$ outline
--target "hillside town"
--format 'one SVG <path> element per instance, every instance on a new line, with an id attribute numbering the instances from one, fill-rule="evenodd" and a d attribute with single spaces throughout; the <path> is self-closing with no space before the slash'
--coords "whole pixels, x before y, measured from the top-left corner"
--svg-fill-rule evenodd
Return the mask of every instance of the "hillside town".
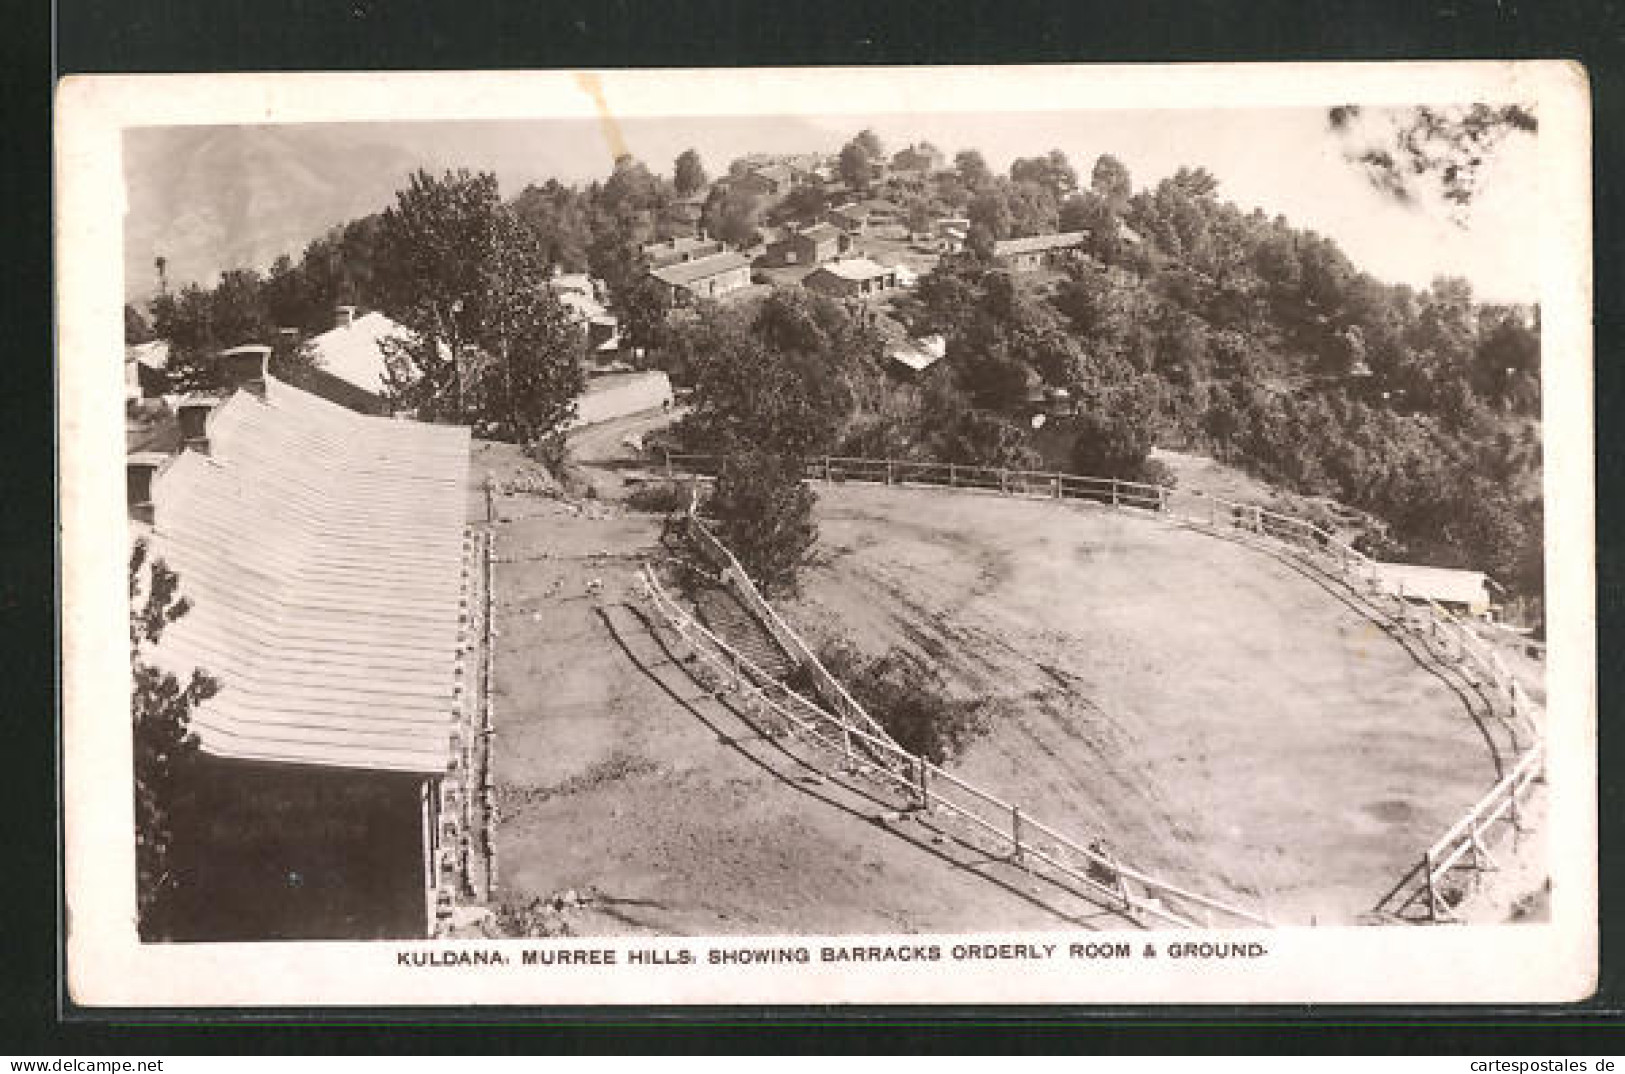
<path id="1" fill-rule="evenodd" d="M 1222 177 L 1192 165 L 1142 188 L 1109 151 L 1081 172 L 1058 149 L 1016 159 L 1000 174 L 976 150 L 885 144 L 868 129 L 829 152 L 746 154 L 716 173 L 691 149 L 663 173 L 628 155 L 586 187 L 547 181 L 506 195 L 491 172 L 404 175 L 392 206 L 332 228 L 267 266 L 225 268 L 216 281 L 169 280 L 159 254 L 157 292 L 124 308 L 140 923 L 144 940 L 237 940 L 1092 927 L 1181 927 L 1539 917 L 1541 869 L 1487 888 L 1478 852 L 1423 850 L 1465 810 L 1529 852 L 1540 756 L 1544 636 L 1539 309 L 1477 300 L 1463 278 L 1416 290 L 1365 274 L 1327 237 L 1222 198 Z M 1247 805 L 1225 801 L 1217 773 L 1258 740 L 1256 683 L 1289 682 L 1269 704 L 1321 712 L 1310 730 L 1270 726 L 1267 764 L 1313 772 L 1359 746 L 1367 768 L 1314 780 L 1325 828 L 1297 834 L 1304 798 L 1286 782 Z M 812 859 L 832 861 L 827 887 L 795 888 L 784 870 Z M 982 819 L 954 784 L 1005 810 Z"/>

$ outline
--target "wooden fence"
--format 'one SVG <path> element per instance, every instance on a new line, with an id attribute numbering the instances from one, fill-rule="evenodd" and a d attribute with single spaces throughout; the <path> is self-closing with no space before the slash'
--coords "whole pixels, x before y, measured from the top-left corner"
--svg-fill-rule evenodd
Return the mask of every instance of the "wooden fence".
<path id="1" fill-rule="evenodd" d="M 896 745 L 887 733 L 848 692 L 840 681 L 826 669 L 813 651 L 784 621 L 762 595 L 734 556 L 692 512 L 686 517 L 689 537 L 702 554 L 720 574 L 721 579 L 771 636 L 782 652 L 811 679 L 814 691 L 825 706 L 842 718 L 844 723 L 863 729 L 867 734 Z"/>
<path id="2" fill-rule="evenodd" d="M 842 757 L 847 768 L 872 777 L 904 795 L 917 808 L 952 817 L 1006 847 L 1013 863 L 1078 887 L 1138 923 L 1187 928 L 1213 924 L 1213 914 L 1244 925 L 1269 927 L 1265 917 L 1158 879 L 1117 861 L 1107 850 L 1082 843 L 1031 817 L 1018 805 L 1007 802 L 915 755 L 790 689 L 698 622 L 662 586 L 647 565 L 642 572 L 643 595 L 706 670 L 696 676 L 706 685 L 739 696 L 748 713 L 773 720 Z"/>
<path id="3" fill-rule="evenodd" d="M 1081 500 L 1151 511 L 1196 528 L 1266 540 L 1270 549 L 1285 552 L 1347 586 L 1406 629 L 1435 643 L 1447 659 L 1453 659 L 1476 681 L 1489 686 L 1497 716 L 1507 720 L 1518 749 L 1516 729 L 1521 723 L 1529 744 L 1521 750 L 1515 771 L 1533 770 L 1537 774 L 1507 787 L 1504 779 L 1493 788 L 1446 834 L 1454 833 L 1474 817 L 1493 810 L 1504 794 L 1520 795 L 1538 778 L 1544 758 L 1544 712 L 1498 655 L 1467 623 L 1432 601 L 1382 590 L 1378 562 L 1332 532 L 1310 521 L 1201 492 L 1179 492 L 1153 484 L 1062 473 L 903 460 L 828 456 L 809 461 L 806 477 L 815 480 L 958 489 L 1060 501 Z M 713 478 L 724 456 L 666 453 L 664 460 L 666 474 Z M 1478 861 L 1478 856 L 1429 851 L 1420 866 L 1431 888 L 1462 860 Z M 1429 898 L 1429 914 L 1436 913 L 1440 904 Z M 778 618 L 757 595 L 768 614 Z"/>

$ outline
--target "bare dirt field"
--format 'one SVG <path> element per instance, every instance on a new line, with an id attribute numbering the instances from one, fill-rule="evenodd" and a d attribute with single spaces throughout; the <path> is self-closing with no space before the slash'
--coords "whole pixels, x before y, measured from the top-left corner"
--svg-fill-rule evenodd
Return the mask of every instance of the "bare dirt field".
<path id="1" fill-rule="evenodd" d="M 476 481 L 489 472 L 501 487 L 542 489 L 498 496 L 494 775 L 497 787 L 497 880 L 491 902 L 519 907 L 556 897 L 564 909 L 551 917 L 575 934 L 899 933 L 1124 926 L 1122 920 L 1038 883 L 977 849 L 903 819 L 860 778 L 816 772 L 806 747 L 764 736 L 736 710 L 703 692 L 648 629 L 630 592 L 638 559 L 654 551 L 661 520 L 599 500 L 567 500 L 510 447 L 481 444 L 475 454 Z M 641 422 L 631 420 L 578 439 L 579 454 L 600 465 Z M 593 578 L 604 582 L 601 598 L 586 591 Z"/>
<path id="2" fill-rule="evenodd" d="M 1099 507 L 857 486 L 819 486 L 823 563 L 806 577 L 804 598 L 788 607 L 792 621 L 812 638 L 840 633 L 871 654 L 899 645 L 934 660 L 965 695 L 992 699 L 993 727 L 955 766 L 961 773 L 1075 836 L 1104 836 L 1125 860 L 1286 922 L 1350 923 L 1369 911 L 1430 842 L 1497 779 L 1496 755 L 1507 751 L 1498 728 L 1481 726 L 1448 683 L 1419 663 L 1403 645 L 1301 568 L 1255 549 L 1178 527 L 1168 521 Z"/>

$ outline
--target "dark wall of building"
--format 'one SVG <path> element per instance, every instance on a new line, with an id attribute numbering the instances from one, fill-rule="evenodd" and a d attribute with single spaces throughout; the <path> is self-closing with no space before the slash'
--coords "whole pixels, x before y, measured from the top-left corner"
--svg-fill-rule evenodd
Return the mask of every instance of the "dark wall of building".
<path id="1" fill-rule="evenodd" d="M 204 760 L 197 784 L 197 799 L 176 839 L 177 875 L 181 885 L 175 939 L 199 941 L 421 938 L 426 927 L 420 778 L 408 775 Z"/>

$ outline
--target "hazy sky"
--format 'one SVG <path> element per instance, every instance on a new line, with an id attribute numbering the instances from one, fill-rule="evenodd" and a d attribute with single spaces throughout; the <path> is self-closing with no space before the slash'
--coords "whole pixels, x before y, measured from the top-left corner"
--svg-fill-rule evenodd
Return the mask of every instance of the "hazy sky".
<path id="1" fill-rule="evenodd" d="M 1249 210 L 1256 206 L 1334 238 L 1359 267 L 1386 281 L 1425 285 L 1438 274 L 1465 276 L 1486 301 L 1534 301 L 1538 296 L 1538 267 L 1532 255 L 1540 219 L 1534 137 L 1508 138 L 1480 180 L 1480 193 L 1461 227 L 1438 205 L 1403 206 L 1377 193 L 1343 155 L 1343 144 L 1328 130 L 1323 108 L 1263 109 L 851 115 L 783 117 L 629 118 L 609 130 L 593 119 L 310 125 L 284 128 L 283 143 L 293 148 L 308 143 L 311 153 L 329 153 L 336 135 L 353 147 L 373 146 L 435 167 L 460 166 L 494 170 L 507 194 L 551 176 L 573 184 L 604 176 L 620 143 L 654 169 L 668 174 L 675 155 L 692 145 L 714 175 L 744 152 L 834 151 L 861 126 L 873 127 L 891 151 L 917 139 L 931 140 L 950 156 L 961 148 L 979 148 L 995 170 L 1004 171 L 1013 158 L 1062 149 L 1085 182 L 1096 156 L 1110 152 L 1129 166 L 1136 188 L 1151 186 L 1181 165 L 1204 166 L 1220 180 L 1219 196 Z M 153 131 L 145 148 L 149 158 L 162 158 L 163 131 Z M 143 179 L 161 180 L 132 173 L 132 192 Z"/>

